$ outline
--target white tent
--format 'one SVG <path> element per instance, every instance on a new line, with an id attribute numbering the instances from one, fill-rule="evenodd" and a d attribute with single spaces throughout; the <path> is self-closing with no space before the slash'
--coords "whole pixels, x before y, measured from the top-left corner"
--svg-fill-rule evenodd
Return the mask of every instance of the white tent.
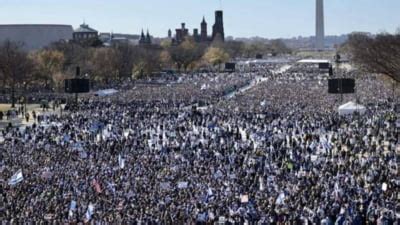
<path id="1" fill-rule="evenodd" d="M 350 102 L 347 103 L 343 105 L 339 106 L 338 111 L 339 111 L 339 115 L 349 115 L 355 113 L 353 112 L 357 112 L 361 114 L 364 114 L 366 110 L 365 106 L 358 104 L 355 103 L 350 101 Z"/>
<path id="2" fill-rule="evenodd" d="M 112 89 L 107 89 L 103 90 L 100 90 L 95 93 L 95 95 L 102 97 L 113 95 L 113 94 L 118 93 L 118 90 Z"/>
<path id="3" fill-rule="evenodd" d="M 326 63 L 330 63 L 330 61 L 329 60 L 321 59 L 303 59 L 296 62 L 300 63 L 304 63 L 313 64 Z"/>

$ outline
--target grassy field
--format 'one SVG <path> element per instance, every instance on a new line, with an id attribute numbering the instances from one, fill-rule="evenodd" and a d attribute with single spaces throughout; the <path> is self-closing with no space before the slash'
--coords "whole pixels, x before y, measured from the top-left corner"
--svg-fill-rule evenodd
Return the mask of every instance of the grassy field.
<path id="1" fill-rule="evenodd" d="M 299 51 L 298 53 L 297 51 L 297 56 L 301 57 L 302 58 L 316 58 L 329 59 L 333 59 L 336 53 L 333 51 L 326 51 L 322 52 L 312 51 Z"/>
<path id="2" fill-rule="evenodd" d="M 2 112 L 9 110 L 11 108 L 11 104 L 0 104 L 0 111 L 4 111 Z M 36 109 L 40 109 L 40 105 L 38 104 L 28 104 L 27 106 L 28 110 Z M 18 105 L 20 104 L 16 104 L 16 107 L 20 106 Z"/>
<path id="3" fill-rule="evenodd" d="M 0 104 L 0 111 L 5 111 L 9 110 L 11 105 L 9 104 Z"/>

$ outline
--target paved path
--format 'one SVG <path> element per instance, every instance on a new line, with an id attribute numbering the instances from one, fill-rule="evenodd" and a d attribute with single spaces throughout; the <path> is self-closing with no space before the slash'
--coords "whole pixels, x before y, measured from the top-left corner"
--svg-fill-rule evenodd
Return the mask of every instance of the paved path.
<path id="1" fill-rule="evenodd" d="M 4 129 L 6 127 L 11 123 L 13 127 L 20 127 L 22 128 L 27 126 L 31 126 L 35 121 L 33 118 L 32 113 L 34 110 L 36 113 L 36 115 L 46 115 L 57 114 L 61 114 L 60 108 L 59 108 L 54 111 L 51 108 L 47 111 L 42 111 L 39 104 L 34 104 L 32 105 L 27 105 L 27 108 L 30 115 L 29 120 L 30 121 L 26 121 L 25 116 L 19 115 L 16 117 L 9 120 L 5 120 L 6 116 L 3 117 L 3 120 L 0 120 L 0 130 Z M 2 104 L 1 107 L 4 113 L 7 112 L 3 109 L 8 109 L 11 107 L 7 107 L 7 105 Z"/>

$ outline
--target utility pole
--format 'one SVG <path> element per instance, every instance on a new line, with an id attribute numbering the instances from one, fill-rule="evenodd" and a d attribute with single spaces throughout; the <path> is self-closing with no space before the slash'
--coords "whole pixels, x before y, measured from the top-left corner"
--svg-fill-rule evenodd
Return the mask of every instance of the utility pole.
<path id="1" fill-rule="evenodd" d="M 341 58 L 338 52 L 335 56 L 336 71 L 336 75 L 338 76 L 340 71 L 339 72 L 340 66 L 341 61 L 340 60 Z M 341 104 L 343 101 L 343 92 L 342 79 L 339 79 L 339 89 L 341 97 L 340 100 Z M 340 78 L 343 78 L 343 76 L 340 76 Z"/>
<path id="2" fill-rule="evenodd" d="M 76 72 L 75 79 L 78 79 L 80 75 L 80 68 L 78 65 L 76 68 Z M 75 92 L 75 102 L 78 107 L 78 94 L 79 93 Z"/>

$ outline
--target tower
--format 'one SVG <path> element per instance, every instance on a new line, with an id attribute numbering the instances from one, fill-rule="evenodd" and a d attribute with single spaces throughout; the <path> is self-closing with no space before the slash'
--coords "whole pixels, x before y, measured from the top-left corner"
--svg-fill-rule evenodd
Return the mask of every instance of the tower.
<path id="1" fill-rule="evenodd" d="M 148 30 L 147 29 L 146 39 L 145 43 L 150 45 L 152 42 L 151 41 L 151 37 Z"/>
<path id="2" fill-rule="evenodd" d="M 193 30 L 193 37 L 196 42 L 199 42 L 200 40 L 200 38 L 199 33 L 197 28 L 196 28 L 194 29 Z"/>
<path id="3" fill-rule="evenodd" d="M 206 42 L 208 39 L 207 28 L 207 24 L 204 17 L 203 16 L 203 21 L 201 23 L 201 31 L 200 38 L 202 42 Z"/>
<path id="4" fill-rule="evenodd" d="M 316 37 L 315 48 L 318 50 L 323 50 L 325 45 L 324 44 L 324 9 L 323 0 L 316 0 Z"/>
<path id="5" fill-rule="evenodd" d="M 224 34 L 223 17 L 223 11 L 219 10 L 215 12 L 215 24 L 213 26 L 213 31 L 212 35 L 213 41 L 217 35 L 220 35 L 223 42 L 224 40 Z"/>
<path id="6" fill-rule="evenodd" d="M 168 38 L 172 38 L 172 32 L 170 28 L 168 31 Z"/>
<path id="7" fill-rule="evenodd" d="M 188 36 L 189 32 L 187 28 L 185 27 L 185 23 L 181 23 L 181 28 L 176 29 L 176 36 L 175 38 L 178 43 L 183 42 L 186 36 Z"/>
<path id="8" fill-rule="evenodd" d="M 142 45 L 146 43 L 146 38 L 143 30 L 142 28 L 141 35 L 139 40 L 139 44 Z"/>

